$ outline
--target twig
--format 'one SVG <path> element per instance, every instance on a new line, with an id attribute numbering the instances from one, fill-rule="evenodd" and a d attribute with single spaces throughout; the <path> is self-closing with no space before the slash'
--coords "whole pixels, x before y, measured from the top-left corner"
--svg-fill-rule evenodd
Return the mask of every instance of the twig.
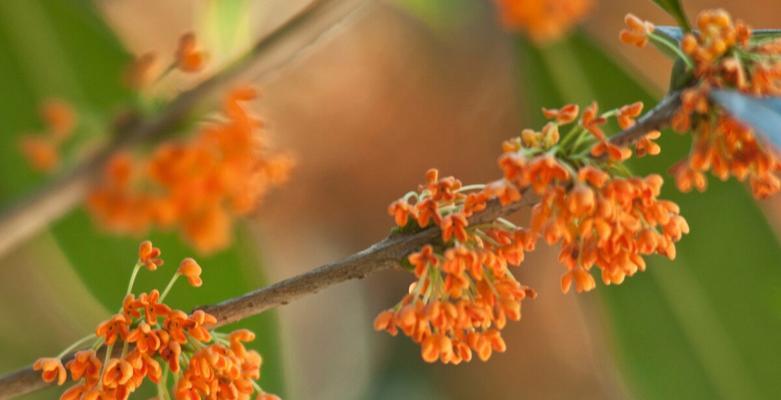
<path id="1" fill-rule="evenodd" d="M 636 124 L 629 128 L 610 138 L 611 142 L 619 146 L 626 146 L 639 139 L 649 132 L 655 130 L 660 130 L 667 127 L 681 104 L 680 92 L 672 92 L 667 95 L 653 108 L 636 121 Z"/>
<path id="2" fill-rule="evenodd" d="M 315 293 L 321 289 L 344 281 L 364 277 L 370 273 L 398 266 L 401 259 L 433 240 L 440 234 L 440 230 L 432 228 L 413 234 L 403 234 L 393 235 L 361 251 L 339 261 L 321 266 L 308 272 L 228 300 L 218 304 L 203 307 L 201 308 L 216 317 L 218 326 L 229 324 L 260 313 L 268 309 L 283 305 L 304 295 Z M 517 202 L 503 207 L 496 200 L 489 202 L 485 210 L 472 216 L 469 220 L 471 226 L 495 220 L 499 217 L 509 215 L 527 205 L 523 202 Z"/>
<path id="3" fill-rule="evenodd" d="M 349 280 L 364 277 L 371 273 L 396 267 L 401 259 L 437 237 L 440 233 L 439 228 L 430 228 L 417 233 L 392 235 L 364 250 L 347 257 L 339 261 L 323 265 L 307 272 L 214 305 L 199 307 L 217 317 L 217 328 L 261 313 L 269 309 L 286 304 L 302 296 L 315 293 L 329 286 Z M 618 144 L 628 144 L 650 131 L 660 129 L 668 125 L 679 101 L 679 94 L 673 93 L 661 101 L 659 105 L 640 118 L 634 126 L 614 136 L 611 140 Z M 0 378 L 0 400 L 7 399 L 35 391 L 48 386 L 40 378 L 38 373 L 27 367 Z M 495 199 L 488 203 L 486 209 L 472 216 L 469 220 L 471 226 L 495 220 L 499 217 L 511 214 L 529 204 L 522 201 L 503 206 Z M 64 358 L 69 359 L 74 355 L 70 354 Z"/>
<path id="4" fill-rule="evenodd" d="M 259 67 L 260 71 L 254 73 L 255 78 L 277 69 L 295 59 L 300 49 L 307 48 L 349 17 L 359 8 L 371 0 L 315 0 L 275 30 L 258 41 L 245 55 L 202 83 L 178 96 L 160 113 L 147 120 L 142 120 L 135 116 L 126 119 L 124 124 L 115 128 L 114 139 L 103 148 L 92 154 L 86 161 L 25 198 L 19 200 L 0 214 L 0 257 L 75 207 L 83 199 L 105 163 L 115 153 L 140 142 L 157 140 L 170 132 L 206 99 L 214 95 L 222 85 L 244 72 L 258 59 L 274 60 Z M 297 41 L 304 41 L 298 48 L 285 48 L 285 44 Z"/>

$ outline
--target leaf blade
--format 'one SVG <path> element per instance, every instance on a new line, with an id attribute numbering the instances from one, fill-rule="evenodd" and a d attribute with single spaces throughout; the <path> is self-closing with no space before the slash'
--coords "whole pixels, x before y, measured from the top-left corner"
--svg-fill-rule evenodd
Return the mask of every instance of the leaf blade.
<path id="1" fill-rule="evenodd" d="M 656 4 L 664 10 L 670 15 L 675 18 L 678 23 L 683 29 L 687 31 L 691 30 L 691 28 L 683 8 L 679 0 L 653 0 L 655 4 Z"/>
<path id="2" fill-rule="evenodd" d="M 781 97 L 758 98 L 732 90 L 717 89 L 719 90 L 711 90 L 709 95 L 711 99 L 722 107 L 735 118 L 747 124 L 771 143 L 778 149 L 781 149 Z"/>

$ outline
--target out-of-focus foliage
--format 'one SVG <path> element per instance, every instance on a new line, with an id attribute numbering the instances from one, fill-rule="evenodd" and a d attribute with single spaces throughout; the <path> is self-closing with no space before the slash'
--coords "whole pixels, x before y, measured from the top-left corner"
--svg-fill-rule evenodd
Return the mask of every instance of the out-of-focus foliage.
<path id="1" fill-rule="evenodd" d="M 213 67 L 238 56 L 250 45 L 249 34 L 252 1 L 246 0 L 234 0 L 230 1 L 210 0 L 204 4 L 200 25 L 204 26 L 201 33 L 206 47 L 209 51 L 209 57 Z"/>
<path id="2" fill-rule="evenodd" d="M 89 106 L 92 115 L 100 115 L 111 109 L 121 101 L 129 98 L 127 90 L 123 89 L 118 74 L 129 57 L 109 31 L 88 7 L 63 1 L 13 1 L 0 4 L 0 76 L 4 95 L 0 101 L 0 116 L 3 121 L 3 133 L 0 137 L 0 200 L 4 205 L 42 183 L 45 178 L 26 167 L 27 163 L 19 151 L 18 136 L 42 127 L 38 112 L 39 101 L 52 96 L 65 98 L 79 107 Z"/>
<path id="3" fill-rule="evenodd" d="M 468 0 L 395 0 L 395 3 L 411 15 L 419 19 L 429 27 L 436 31 L 446 31 L 454 28 L 466 22 L 474 12 L 478 5 Z"/>
<path id="4" fill-rule="evenodd" d="M 63 0 L 0 2 L 0 86 L 6 94 L 1 100 L 0 115 L 4 122 L 4 133 L 0 137 L 0 193 L 3 203 L 18 198 L 46 180 L 30 170 L 18 151 L 18 136 L 40 126 L 37 108 L 42 99 L 53 96 L 73 102 L 80 111 L 87 110 L 80 118 L 107 117 L 120 105 L 131 101 L 131 95 L 121 84 L 121 74 L 130 57 L 88 3 L 74 3 Z M 260 272 L 258 258 L 245 234 L 239 231 L 233 247 L 210 257 L 200 257 L 171 233 L 155 233 L 150 237 L 162 250 L 166 265 L 154 273 L 142 271 L 136 285 L 137 291 L 158 288 L 162 290 L 181 259 L 188 256 L 195 256 L 203 267 L 204 286 L 196 291 L 181 281 L 174 289 L 170 298 L 171 304 L 184 310 L 226 299 L 263 285 L 264 279 Z M 115 310 L 120 305 L 136 255 L 138 243 L 142 238 L 120 237 L 98 231 L 83 210 L 76 210 L 53 225 L 52 232 L 77 273 L 98 301 L 109 310 Z M 264 358 L 262 384 L 268 391 L 283 395 L 282 366 L 279 350 L 276 316 L 273 312 L 244 321 L 236 326 L 252 329 L 258 336 L 252 347 L 260 351 Z M 112 132 L 101 130 L 90 133 L 108 135 Z M 31 361 L 42 354 L 30 354 L 26 357 Z"/>
<path id="5" fill-rule="evenodd" d="M 774 374 L 781 345 L 774 337 L 781 325 L 776 289 L 781 281 L 781 271 L 777 267 L 781 250 L 766 220 L 743 186 L 734 182 L 722 183 L 714 182 L 705 194 L 681 194 L 668 182 L 662 195 L 679 204 L 691 227 L 691 233 L 679 243 L 677 260 L 671 262 L 659 257 L 650 257 L 647 271 L 617 287 L 598 287 L 596 291 L 603 298 L 611 341 L 631 390 L 637 398 L 766 398 L 781 390 L 781 384 Z M 605 108 L 640 100 L 653 107 L 659 96 L 653 96 L 624 69 L 582 33 L 544 50 L 536 49 L 519 39 L 518 56 L 523 72 L 521 79 L 525 94 L 534 93 L 535 97 L 529 97 L 530 112 L 534 113 L 542 106 L 555 107 L 562 103 L 599 101 Z M 682 156 L 689 144 L 688 138 L 667 132 L 659 142 L 663 150 L 660 156 L 633 161 L 632 166 L 636 173 L 662 173 Z"/>

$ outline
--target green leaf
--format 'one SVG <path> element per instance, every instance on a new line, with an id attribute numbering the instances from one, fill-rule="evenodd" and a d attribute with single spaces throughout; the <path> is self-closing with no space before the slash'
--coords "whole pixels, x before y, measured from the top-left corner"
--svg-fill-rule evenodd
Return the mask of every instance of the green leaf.
<path id="1" fill-rule="evenodd" d="M 781 390 L 776 374 L 781 345 L 775 335 L 781 328 L 781 301 L 777 290 L 781 282 L 781 269 L 777 268 L 781 250 L 774 234 L 753 200 L 742 185 L 734 181 L 723 183 L 711 178 L 709 190 L 703 194 L 682 194 L 677 192 L 668 175 L 662 196 L 679 204 L 692 229 L 678 245 L 678 258 L 672 262 L 657 256 L 647 258 L 648 271 L 629 278 L 620 286 L 599 286 L 594 293 L 580 296 L 598 296 L 604 305 L 610 346 L 614 350 L 621 373 L 634 397 L 652 399 L 679 398 L 771 398 Z M 541 106 L 558 106 L 566 102 L 585 103 L 597 99 L 603 110 L 642 99 L 650 109 L 658 98 L 586 36 L 581 33 L 551 49 L 537 49 L 519 39 L 520 63 L 523 71 L 524 95 L 536 116 Z M 667 133 L 659 140 L 663 151 L 660 156 L 636 160 L 631 166 L 636 173 L 662 173 L 688 153 L 689 141 L 679 135 Z"/>
<path id="2" fill-rule="evenodd" d="M 763 136 L 778 149 L 781 149 L 781 98 L 775 97 L 758 98 L 732 90 L 712 90 L 709 95 L 712 101 L 716 102 L 735 118 L 752 127 L 754 131 Z"/>
<path id="3" fill-rule="evenodd" d="M 691 30 L 689 23 L 682 6 L 679 0 L 653 0 L 657 5 L 663 9 L 669 14 L 676 19 L 678 23 L 683 29 L 687 31 Z"/>

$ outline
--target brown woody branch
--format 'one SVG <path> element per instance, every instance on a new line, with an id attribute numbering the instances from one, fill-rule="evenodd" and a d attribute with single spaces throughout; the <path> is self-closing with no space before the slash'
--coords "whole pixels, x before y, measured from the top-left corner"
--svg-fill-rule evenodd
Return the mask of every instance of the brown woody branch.
<path id="1" fill-rule="evenodd" d="M 199 307 L 217 317 L 219 327 L 259 314 L 269 309 L 284 305 L 298 298 L 351 279 L 362 278 L 374 272 L 394 268 L 399 265 L 399 260 L 433 240 L 440 234 L 440 230 L 434 227 L 412 234 L 398 234 L 392 235 L 366 249 L 335 262 L 323 265 L 303 274 L 298 275 L 217 304 Z M 627 145 L 651 131 L 661 129 L 667 126 L 680 103 L 679 94 L 673 93 L 666 97 L 653 109 L 640 118 L 634 126 L 614 136 L 611 140 L 620 145 Z M 0 400 L 7 399 L 41 389 L 47 386 L 40 378 L 39 374 L 27 367 L 0 378 Z M 488 203 L 486 209 L 472 216 L 469 220 L 471 225 L 492 221 L 499 217 L 509 215 L 519 210 L 527 204 L 518 202 L 503 206 L 495 199 Z M 64 358 L 71 359 L 72 353 Z"/>
<path id="2" fill-rule="evenodd" d="M 275 71 L 296 58 L 298 54 L 353 15 L 371 0 L 315 0 L 269 34 L 258 41 L 245 55 L 202 83 L 178 96 L 161 112 L 145 121 L 136 115 L 124 119 L 124 123 L 115 127 L 112 141 L 89 157 L 86 161 L 25 198 L 20 199 L 0 214 L 0 257 L 44 228 L 51 222 L 58 219 L 79 204 L 109 158 L 118 151 L 128 148 L 141 142 L 154 142 L 172 131 L 200 105 L 215 94 L 225 84 L 255 65 L 257 70 L 252 73 L 253 81 Z"/>
<path id="3" fill-rule="evenodd" d="M 619 146 L 626 146 L 639 139 L 649 132 L 655 130 L 660 130 L 668 127 L 675 113 L 681 105 L 680 92 L 672 92 L 663 98 L 654 108 L 650 110 L 638 119 L 636 124 L 629 128 L 610 138 L 611 142 Z"/>
<path id="4" fill-rule="evenodd" d="M 347 280 L 364 277 L 370 273 L 396 266 L 402 258 L 434 239 L 439 233 L 439 229 L 428 229 L 412 235 L 391 236 L 366 249 L 337 262 L 321 266 L 309 272 L 276 283 L 215 305 L 206 306 L 202 308 L 217 317 L 219 327 L 260 313 L 268 309 L 283 305 L 304 295 L 315 293 L 321 289 Z M 667 127 L 680 104 L 680 93 L 674 92 L 665 97 L 658 105 L 638 119 L 635 125 L 611 137 L 611 141 L 619 146 L 628 145 L 642 137 L 649 132 Z M 469 221 L 471 225 L 492 221 L 499 217 L 511 214 L 526 205 L 521 201 L 503 207 L 494 199 L 483 212 L 474 215 Z"/>

